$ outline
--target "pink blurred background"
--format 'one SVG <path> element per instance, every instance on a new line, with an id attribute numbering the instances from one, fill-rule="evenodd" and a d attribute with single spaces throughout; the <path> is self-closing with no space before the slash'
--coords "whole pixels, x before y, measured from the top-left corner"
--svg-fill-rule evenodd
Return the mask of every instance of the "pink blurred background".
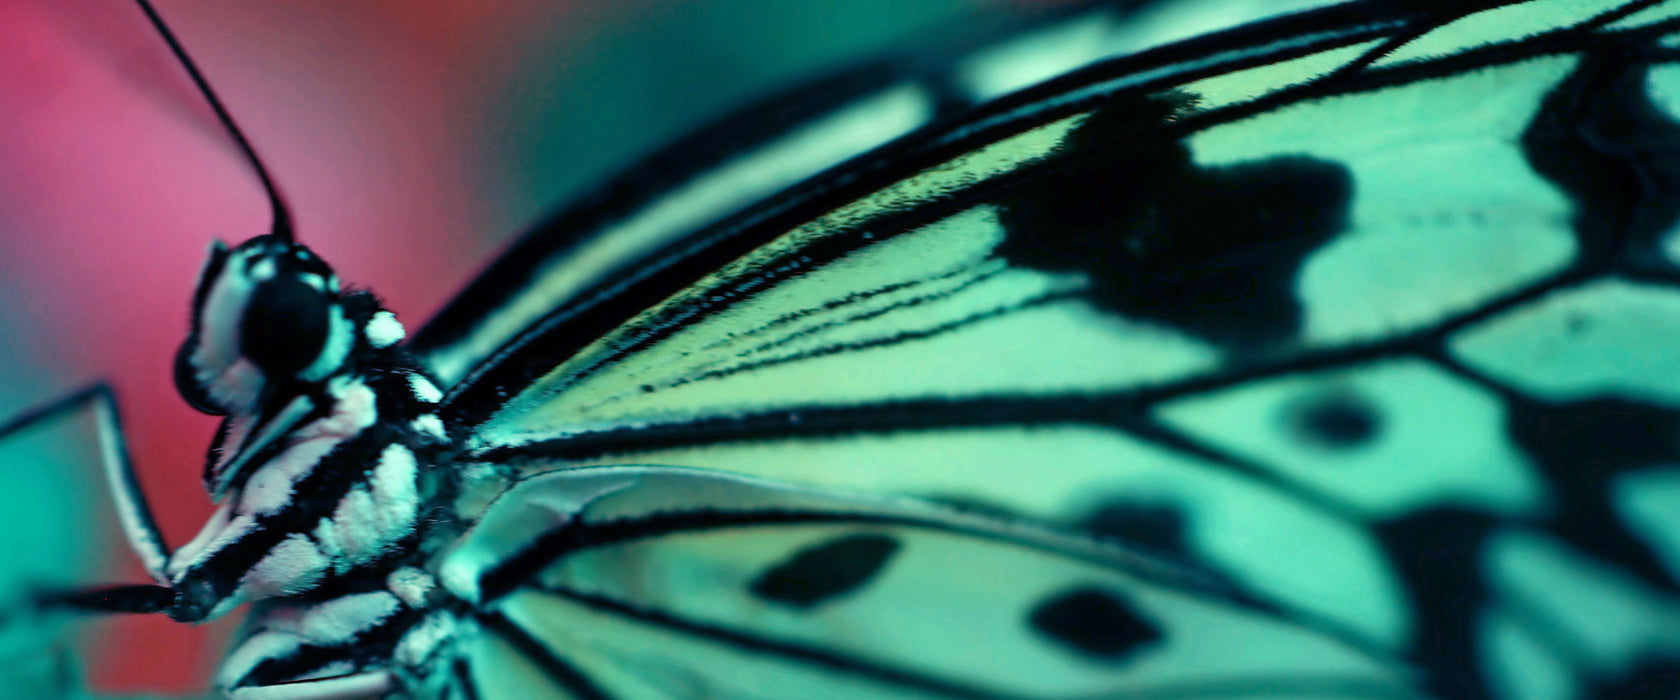
<path id="1" fill-rule="evenodd" d="M 159 0 L 160 9 L 245 129 L 291 201 L 300 238 L 328 259 L 346 280 L 375 288 L 413 329 L 438 308 L 520 227 L 562 196 L 727 106 L 816 65 L 942 22 L 965 10 L 968 0 L 778 3 L 773 0 L 687 2 L 371 0 L 335 3 L 241 3 Z M 184 333 L 192 284 L 209 240 L 237 241 L 266 231 L 268 213 L 254 180 L 128 0 L 0 0 L 0 300 L 0 418 L 103 377 L 117 385 L 141 479 L 170 543 L 189 539 L 211 510 L 197 479 L 215 420 L 192 412 L 175 395 L 169 372 L 173 352 Z M 86 666 L 98 690 L 201 693 L 233 623 L 191 627 L 156 617 L 128 616 L 85 624 Z M 109 577 L 141 582 L 139 566 L 114 542 Z"/>

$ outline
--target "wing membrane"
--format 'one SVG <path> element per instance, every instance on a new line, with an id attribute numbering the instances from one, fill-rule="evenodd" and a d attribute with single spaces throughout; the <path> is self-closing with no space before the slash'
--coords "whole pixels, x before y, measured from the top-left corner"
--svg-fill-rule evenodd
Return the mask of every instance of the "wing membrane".
<path id="1" fill-rule="evenodd" d="M 1680 412 L 1637 351 L 1671 324 L 1640 309 L 1667 308 L 1680 281 L 1672 250 L 1680 186 L 1668 35 L 1678 23 L 1660 3 L 1493 3 L 1412 13 L 1360 2 L 1091 67 L 917 134 L 680 242 L 534 326 L 463 380 L 449 396 L 452 419 L 477 431 L 476 458 L 506 466 L 510 483 L 552 470 L 655 464 L 729 471 L 875 498 L 902 494 L 953 505 L 981 522 L 1027 522 L 1140 551 L 1218 584 L 1189 590 L 1197 606 L 1259 601 L 1260 623 L 1302 627 L 1426 666 L 1428 691 L 1450 696 L 1531 696 L 1543 686 L 1508 669 L 1543 656 L 1586 695 L 1652 682 L 1680 664 L 1664 633 L 1608 663 L 1577 653 L 1548 622 L 1591 597 L 1543 583 L 1497 546 L 1514 537 L 1553 559 L 1614 566 L 1640 582 L 1619 599 L 1632 618 L 1664 618 L 1679 590 L 1669 527 L 1655 527 L 1621 482 L 1680 459 L 1672 437 Z M 867 684 L 914 675 L 907 692 L 1078 695 L 1100 686 L 1049 687 L 952 662 L 914 673 L 882 661 L 838 629 L 786 627 L 719 601 L 691 610 L 685 601 L 749 589 L 775 566 L 749 558 L 880 538 L 949 556 L 953 571 L 1039 569 L 1040 547 L 995 542 L 968 550 L 969 535 L 902 520 L 728 524 L 665 530 L 542 564 L 500 569 L 510 616 L 608 623 L 630 638 L 662 639 L 732 670 L 748 649 L 791 661 L 790 689 L 843 665 Z M 645 692 L 682 695 L 683 683 L 750 693 L 702 670 L 642 680 Z M 1126 564 L 1074 572 L 1135 603 L 1152 584 L 1125 581 Z M 1194 691 L 1136 668 L 1101 687 L 1178 696 Z M 666 661 L 625 649 L 593 656 L 586 675 Z M 1177 603 L 1152 609 L 1191 630 L 1197 613 Z M 805 668 L 826 639 L 841 647 L 828 662 Z M 589 641 L 542 641 L 537 659 Z M 1019 617 L 1034 607 L 1018 589 L 1007 606 Z M 482 567 L 521 558 L 507 551 L 487 554 Z M 845 619 L 875 620 L 899 600 Z M 961 586 L 925 574 L 915 586 Z M 813 502 L 787 512 L 832 512 Z"/>
<path id="2" fill-rule="evenodd" d="M 778 406 L 1019 391 L 1132 389 L 1208 372 L 1233 350 L 1270 352 L 1299 333 L 1301 320 L 1359 340 L 1500 295 L 1556 272 L 1571 260 L 1568 242 L 1546 244 L 1504 279 L 1418 298 L 1363 325 L 1343 321 L 1418 285 L 1418 280 L 1377 278 L 1350 293 L 1293 287 L 1346 285 L 1346 272 L 1410 246 L 1441 249 L 1427 234 L 1459 247 L 1446 263 L 1472 266 L 1504 253 L 1503 237 L 1526 226 L 1570 237 L 1566 197 L 1528 167 L 1521 139 L 1543 94 L 1562 82 L 1575 65 L 1565 44 L 1554 57 L 1520 64 L 1495 51 L 1352 73 L 1381 37 L 1368 22 L 1352 24 L 1304 54 L 1295 43 L 1230 53 L 1239 67 L 1145 91 L 1118 89 L 1100 110 L 1031 113 L 983 138 L 970 135 L 953 157 L 939 158 L 941 142 L 974 131 L 986 118 L 924 141 L 926 154 L 890 153 L 881 158 L 920 170 L 844 173 L 796 201 L 783 201 L 648 263 L 641 280 L 613 290 L 613 307 L 661 293 L 692 273 L 701 275 L 632 319 L 609 320 L 612 310 L 589 302 L 560 310 L 479 370 L 450 396 L 456 418 L 476 423 L 502 407 L 482 431 L 493 442 L 523 441 L 602 425 L 657 422 Z M 1352 195 L 1413 187 L 1428 172 L 1455 173 L 1471 159 L 1486 165 L 1454 188 L 1463 204 L 1442 212 L 1398 197 Z M 1474 94 L 1487 106 L 1468 115 L 1432 107 Z M 1429 231 L 1418 219 L 1463 216 L 1457 230 Z M 938 365 L 973 368 L 968 383 L 935 377 Z M 822 202 L 884 177 L 886 183 L 828 207 Z M 824 376 L 852 395 L 806 389 Z M 1039 102 L 1051 105 L 1080 90 L 1063 90 Z M 1171 356 L 1179 366 L 1155 367 L 1154 356 Z M 1392 104 L 1409 110 L 1403 120 L 1383 110 Z M 879 379 L 854 381 L 866 364 Z M 1563 36 L 1585 44 L 1596 39 L 1586 32 Z M 1083 362 L 1060 379 L 1045 373 Z M 585 344 L 607 322 L 617 329 Z"/>
<path id="3" fill-rule="evenodd" d="M 568 470 L 534 478 L 510 491 L 447 560 L 458 581 L 479 572 L 481 607 L 533 636 L 520 650 L 534 667 L 564 663 L 608 697 L 1241 697 L 1263 692 L 1292 696 L 1410 697 L 1408 674 L 1390 660 L 1279 608 L 1231 594 L 1209 579 L 1118 550 L 903 500 L 862 499 L 691 470 L 621 467 Z M 485 560 L 523 570 L 517 578 L 475 566 Z M 549 528 L 531 528 L 539 512 L 548 514 Z"/>

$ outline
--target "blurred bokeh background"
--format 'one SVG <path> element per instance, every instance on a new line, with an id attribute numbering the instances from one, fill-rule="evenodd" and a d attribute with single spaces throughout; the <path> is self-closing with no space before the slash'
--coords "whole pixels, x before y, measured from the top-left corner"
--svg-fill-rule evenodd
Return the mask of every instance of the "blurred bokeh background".
<path id="1" fill-rule="evenodd" d="M 977 11 L 1041 11 L 1051 0 L 563 0 L 358 0 L 332 4 L 158 0 L 157 4 L 269 164 L 292 204 L 299 234 L 348 280 L 378 290 L 413 330 L 528 222 L 641 154 L 758 94 L 826 66 L 957 25 Z M 204 250 L 213 237 L 235 242 L 266 231 L 268 215 L 258 186 L 130 0 L 0 0 L 0 369 L 0 418 L 102 378 L 117 387 L 141 479 L 170 543 L 185 542 L 211 511 L 197 479 L 215 420 L 187 410 L 169 383 L 172 353 L 185 332 L 189 296 Z M 71 421 L 0 444 L 0 606 L 29 586 L 144 579 L 114 527 L 88 445 L 94 437 L 86 421 Z M 200 693 L 233 626 L 226 621 L 194 629 L 155 616 L 83 621 L 68 631 L 95 689 L 117 692 Z M 1283 7 L 1269 2 L 1173 2 L 1190 10 L 1154 18 L 1153 31 L 1179 35 Z M 9 639 L 0 654 L 45 641 Z"/>

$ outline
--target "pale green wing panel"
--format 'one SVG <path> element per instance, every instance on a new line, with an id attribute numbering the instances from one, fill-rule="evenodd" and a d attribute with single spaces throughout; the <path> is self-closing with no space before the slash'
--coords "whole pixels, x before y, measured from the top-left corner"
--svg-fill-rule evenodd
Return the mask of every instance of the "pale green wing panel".
<path id="1" fill-rule="evenodd" d="M 567 470 L 535 478 L 507 492 L 445 560 L 446 586 L 532 637 L 519 650 L 533 667 L 565 666 L 609 697 L 1244 697 L 1261 692 L 1286 697 L 1417 697 L 1405 666 L 1327 624 L 1225 589 L 1216 580 L 1107 546 L 909 501 L 855 498 L 692 470 L 629 468 Z M 531 526 L 546 519 L 550 526 L 533 537 Z"/>

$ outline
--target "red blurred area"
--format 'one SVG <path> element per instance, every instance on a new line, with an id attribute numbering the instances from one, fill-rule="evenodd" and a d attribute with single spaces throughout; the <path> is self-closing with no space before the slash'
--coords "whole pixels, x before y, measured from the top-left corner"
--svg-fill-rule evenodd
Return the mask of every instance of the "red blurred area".
<path id="1" fill-rule="evenodd" d="M 126 0 L 0 0 L 0 290 L 23 322 L 5 330 L 13 357 L 54 378 L 39 384 L 62 389 L 109 377 L 118 389 L 141 479 L 170 543 L 189 539 L 211 510 L 197 478 L 215 421 L 187 410 L 170 385 L 171 357 L 185 330 L 191 288 L 206 245 L 213 237 L 235 242 L 266 231 L 268 215 L 256 179 L 221 134 L 133 3 Z M 509 222 L 531 212 L 509 212 L 480 187 L 477 137 L 494 118 L 483 111 L 501 66 L 511 65 L 529 26 L 551 26 L 565 4 L 506 1 L 465 4 L 443 0 L 336 3 L 162 2 L 159 7 L 264 157 L 292 204 L 300 238 L 333 263 L 345 280 L 374 288 L 415 328 L 490 256 Z M 88 668 L 99 690 L 201 692 L 229 627 L 195 628 L 156 618 L 129 617 L 95 622 Z M 127 556 L 117 575 L 139 582 L 144 574 Z"/>

